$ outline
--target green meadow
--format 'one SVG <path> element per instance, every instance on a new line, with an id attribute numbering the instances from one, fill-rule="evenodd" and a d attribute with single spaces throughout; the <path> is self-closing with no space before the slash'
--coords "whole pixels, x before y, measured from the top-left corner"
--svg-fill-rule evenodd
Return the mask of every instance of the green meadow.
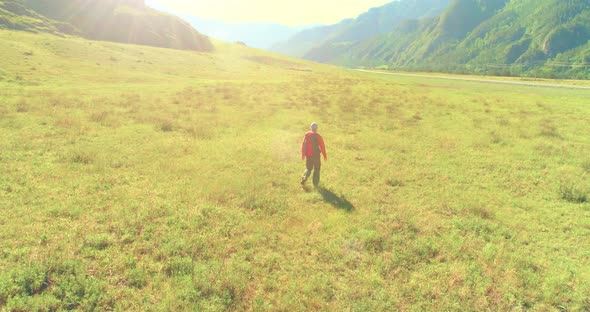
<path id="1" fill-rule="evenodd" d="M 196 53 L 1 30 L 0 43 L 0 311 L 121 311 L 534 311 L 589 311 L 590 305 L 590 91 L 370 74 L 293 59 L 217 41 L 215 53 Z M 321 189 L 304 189 L 298 184 L 305 167 L 300 154 L 301 141 L 312 120 L 318 122 L 327 147 L 328 161 L 323 163 Z"/>

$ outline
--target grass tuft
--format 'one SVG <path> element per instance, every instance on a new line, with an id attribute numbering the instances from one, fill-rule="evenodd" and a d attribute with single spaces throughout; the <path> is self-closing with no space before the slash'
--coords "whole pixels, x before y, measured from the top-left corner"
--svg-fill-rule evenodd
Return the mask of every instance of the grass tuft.
<path id="1" fill-rule="evenodd" d="M 137 268 L 129 271 L 128 276 L 128 285 L 135 288 L 140 289 L 144 288 L 148 283 L 148 275 L 144 270 L 138 269 Z"/>
<path id="2" fill-rule="evenodd" d="M 402 187 L 404 186 L 404 182 L 400 179 L 396 178 L 391 178 L 386 181 L 386 185 L 390 186 L 391 187 Z"/>
<path id="3" fill-rule="evenodd" d="M 164 132 L 171 132 L 175 130 L 174 122 L 170 120 L 164 120 L 160 122 L 160 124 L 159 128 Z"/>
<path id="4" fill-rule="evenodd" d="M 104 250 L 108 248 L 111 244 L 111 239 L 109 235 L 107 234 L 92 234 L 87 236 L 84 240 L 84 246 L 92 249 L 99 250 Z"/>
<path id="5" fill-rule="evenodd" d="M 92 121 L 98 123 L 102 123 L 106 120 L 109 115 L 109 113 L 105 111 L 101 111 L 99 112 L 95 112 L 91 114 L 90 119 Z"/>
<path id="6" fill-rule="evenodd" d="M 193 260 L 188 257 L 175 257 L 170 259 L 169 259 L 166 265 L 164 270 L 168 276 L 185 276 L 193 274 Z"/>
<path id="7" fill-rule="evenodd" d="M 557 128 L 552 122 L 548 120 L 544 120 L 541 124 L 541 126 L 540 135 L 543 136 L 553 138 L 561 138 L 561 136 Z"/>
<path id="8" fill-rule="evenodd" d="M 469 212 L 473 215 L 481 218 L 486 220 L 493 219 L 494 215 L 492 211 L 488 208 L 482 206 L 476 205 L 478 206 L 473 206 L 469 208 Z"/>
<path id="9" fill-rule="evenodd" d="M 16 104 L 16 111 L 20 113 L 24 113 L 29 111 L 30 110 L 30 106 L 26 99 L 22 98 L 18 100 Z"/>
<path id="10" fill-rule="evenodd" d="M 73 163 L 87 165 L 92 164 L 95 160 L 95 154 L 89 151 L 78 150 L 73 152 L 70 157 L 70 161 Z"/>

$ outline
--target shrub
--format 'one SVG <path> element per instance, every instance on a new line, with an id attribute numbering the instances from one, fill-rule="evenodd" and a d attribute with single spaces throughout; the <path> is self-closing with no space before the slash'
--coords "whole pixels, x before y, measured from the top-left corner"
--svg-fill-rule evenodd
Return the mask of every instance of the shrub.
<path id="1" fill-rule="evenodd" d="M 250 210 L 264 213 L 270 215 L 274 215 L 278 213 L 287 209 L 287 202 L 283 199 L 278 199 L 270 197 L 262 197 L 251 195 L 245 198 L 240 205 L 242 208 Z"/>
<path id="2" fill-rule="evenodd" d="M 189 136 L 195 139 L 212 139 L 213 137 L 213 133 L 211 129 L 210 131 L 210 128 L 201 125 L 197 126 L 191 126 L 187 128 L 186 129 L 186 133 L 187 132 Z"/>
<path id="3" fill-rule="evenodd" d="M 61 309 L 72 310 L 76 309 L 85 310 L 94 310 L 102 303 L 105 292 L 103 284 L 99 280 L 88 274 L 82 267 L 79 262 L 71 261 L 67 261 L 57 266 L 51 273 L 53 283 L 50 293 L 60 300 L 62 305 Z"/>
<path id="4" fill-rule="evenodd" d="M 83 127 L 82 126 L 79 121 L 71 117 L 67 116 L 66 116 L 62 118 L 61 118 L 56 121 L 56 126 L 67 129 L 80 129 Z"/>
<path id="5" fill-rule="evenodd" d="M 374 230 L 361 230 L 355 235 L 362 244 L 363 247 L 366 251 L 379 253 L 385 250 L 390 248 L 387 239 Z"/>
<path id="6" fill-rule="evenodd" d="M 139 289 L 144 288 L 147 284 L 147 276 L 146 272 L 140 269 L 131 269 L 127 275 L 128 281 L 129 286 Z"/>
<path id="7" fill-rule="evenodd" d="M 174 130 L 174 126 L 172 121 L 168 120 L 165 120 L 160 123 L 160 129 L 165 132 L 170 132 Z"/>
<path id="8" fill-rule="evenodd" d="M 540 135 L 542 136 L 556 138 L 560 138 L 561 136 L 558 131 L 557 127 L 554 125 L 549 121 L 544 121 L 541 125 Z"/>
<path id="9" fill-rule="evenodd" d="M 33 265 L 28 267 L 16 269 L 5 275 L 0 276 L 0 305 L 5 304 L 9 298 L 28 296 L 32 296 L 40 293 L 48 287 L 49 283 L 47 269 L 39 265 Z"/>
<path id="10" fill-rule="evenodd" d="M 400 187 L 404 186 L 404 185 L 403 181 L 397 178 L 391 178 L 386 181 L 386 185 L 390 186 L 391 187 Z"/>
<path id="11" fill-rule="evenodd" d="M 493 212 L 488 209 L 489 208 L 484 207 L 477 205 L 479 206 L 474 206 L 469 209 L 470 213 L 475 216 L 479 217 L 483 219 L 489 219 L 493 218 Z"/>
<path id="12" fill-rule="evenodd" d="M 501 135 L 496 132 L 497 131 L 492 131 L 490 134 L 490 142 L 493 144 L 500 144 L 504 142 L 504 141 Z"/>
<path id="13" fill-rule="evenodd" d="M 100 282 L 86 273 L 77 262 L 67 261 L 54 267 L 38 264 L 33 264 L 18 268 L 0 275 L 0 305 L 8 311 L 49 311 L 78 309 L 83 310 L 95 310 L 101 303 L 104 291 Z"/>
<path id="14" fill-rule="evenodd" d="M 30 108 L 29 109 L 29 105 L 25 99 L 20 99 L 16 104 L 16 111 L 20 113 L 24 112 L 28 112 Z"/>
<path id="15" fill-rule="evenodd" d="M 574 203 L 584 203 L 588 202 L 588 196 L 587 192 L 575 185 L 569 184 L 561 184 L 559 191 L 561 198 L 569 202 Z"/>
<path id="16" fill-rule="evenodd" d="M 99 123 L 101 123 L 106 120 L 107 116 L 108 116 L 108 112 L 104 111 L 99 111 L 101 112 L 96 112 L 92 113 L 90 117 L 91 121 Z"/>

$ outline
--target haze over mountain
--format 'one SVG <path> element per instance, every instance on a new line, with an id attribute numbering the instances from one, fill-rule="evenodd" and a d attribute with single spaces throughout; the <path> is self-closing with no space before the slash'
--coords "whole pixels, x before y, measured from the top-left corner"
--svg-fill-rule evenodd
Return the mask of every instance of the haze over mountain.
<path id="1" fill-rule="evenodd" d="M 218 20 L 209 19 L 201 16 L 199 17 L 187 14 L 180 14 L 157 2 L 148 0 L 145 4 L 158 10 L 179 16 L 189 23 L 195 28 L 205 35 L 229 42 L 242 42 L 251 47 L 268 50 L 274 45 L 285 40 L 300 31 L 313 27 L 318 25 L 301 26 L 291 27 L 277 23 L 230 23 Z"/>
<path id="2" fill-rule="evenodd" d="M 590 78 L 590 3 L 586 0 L 455 0 L 446 2 L 431 0 L 401 0 L 368 12 L 354 20 L 348 20 L 339 24 L 307 30 L 294 36 L 284 45 L 275 46 L 274 51 L 302 57 L 310 60 L 348 66 L 384 66 L 401 69 L 490 74 Z M 401 16 L 398 20 L 387 16 L 385 23 L 380 22 L 384 13 L 395 12 Z M 362 27 L 362 25 L 394 25 L 389 29 L 382 27 Z M 433 14 L 433 4 L 442 9 L 439 14 Z M 411 6 L 415 11 L 404 11 Z"/>
<path id="3" fill-rule="evenodd" d="M 213 47 L 208 38 L 195 30 L 186 22 L 177 17 L 146 7 L 144 0 L 104 0 L 100 1 L 84 0 L 2 0 L 0 4 L 0 28 L 4 28 L 37 32 L 47 32 L 55 34 L 69 34 L 78 35 L 90 39 L 136 44 L 187 50 L 210 51 Z"/>
<path id="4" fill-rule="evenodd" d="M 269 50 L 276 44 L 288 38 L 302 30 L 310 28 L 315 26 L 308 26 L 290 27 L 285 25 L 268 23 L 255 23 L 235 24 L 227 23 L 220 21 L 205 19 L 193 16 L 182 16 L 182 18 L 206 35 L 229 42 L 242 42 L 249 46 L 260 49 Z"/>

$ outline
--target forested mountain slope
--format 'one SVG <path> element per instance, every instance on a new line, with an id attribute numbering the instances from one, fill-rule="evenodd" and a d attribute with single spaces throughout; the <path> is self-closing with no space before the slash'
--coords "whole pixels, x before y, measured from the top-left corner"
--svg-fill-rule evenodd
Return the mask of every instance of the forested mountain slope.
<path id="1" fill-rule="evenodd" d="M 380 7 L 373 8 L 354 19 L 348 19 L 333 25 L 317 27 L 303 31 L 293 36 L 287 42 L 274 46 L 273 51 L 293 56 L 302 57 L 318 61 L 330 61 L 329 55 L 336 55 L 342 52 L 342 48 L 359 41 L 365 40 L 380 34 L 384 34 L 392 30 L 401 22 L 407 19 L 428 17 L 438 15 L 449 4 L 450 0 L 402 0 L 391 2 Z"/>
<path id="2" fill-rule="evenodd" d="M 519 74 L 536 70 L 537 74 L 575 76 L 582 78 L 588 72 L 586 66 L 590 61 L 590 3 L 584 0 L 482 0 L 454 0 L 451 6 L 440 16 L 435 18 L 409 21 L 400 25 L 390 33 L 357 43 L 345 52 L 330 60 L 335 63 L 350 65 L 387 65 L 398 68 L 409 68 L 435 70 L 477 72 L 500 71 L 506 74 Z"/>
<path id="3" fill-rule="evenodd" d="M 356 19 L 326 27 L 308 30 L 292 38 L 290 44 L 295 47 L 298 42 L 301 50 L 294 54 L 280 49 L 276 51 L 303 57 L 310 60 L 347 66 L 387 67 L 394 69 L 484 74 L 529 76 L 555 78 L 571 78 L 590 79 L 590 2 L 586 0 L 453 0 L 448 3 L 441 1 L 437 2 L 402 0 L 370 11 Z M 403 14 L 396 16 L 383 13 L 394 8 Z"/>

